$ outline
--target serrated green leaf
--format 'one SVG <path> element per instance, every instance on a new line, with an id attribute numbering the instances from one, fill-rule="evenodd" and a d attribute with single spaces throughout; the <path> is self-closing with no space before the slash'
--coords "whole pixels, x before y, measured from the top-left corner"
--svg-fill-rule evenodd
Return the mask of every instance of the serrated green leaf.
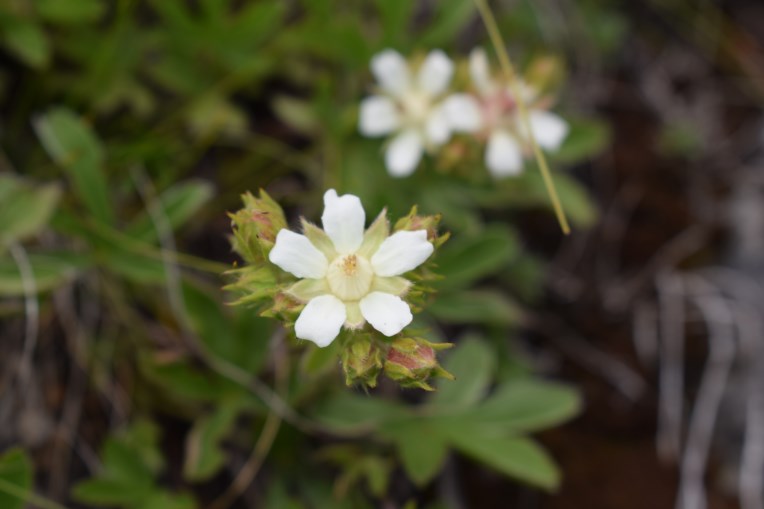
<path id="1" fill-rule="evenodd" d="M 90 127 L 68 108 L 58 107 L 51 110 L 35 119 L 34 126 L 38 136 L 49 155 L 64 171 L 72 183 L 76 193 L 94 217 L 105 224 L 114 224 L 114 217 L 108 185 L 102 168 L 104 157 L 102 145 Z"/>
<path id="2" fill-rule="evenodd" d="M 456 348 L 448 355 L 442 364 L 445 369 L 455 376 L 455 380 L 446 380 L 439 383 L 436 391 L 430 400 L 429 405 L 450 413 L 472 406 L 484 396 L 493 378 L 496 367 L 495 355 L 484 341 L 476 337 L 466 337 L 459 341 Z"/>
<path id="3" fill-rule="evenodd" d="M 24 493 L 31 493 L 32 488 L 33 472 L 32 462 L 25 451 L 19 447 L 14 447 L 3 452 L 0 456 L 0 487 L 0 506 L 4 509 L 21 509 L 26 506 L 26 500 L 19 496 Z"/>

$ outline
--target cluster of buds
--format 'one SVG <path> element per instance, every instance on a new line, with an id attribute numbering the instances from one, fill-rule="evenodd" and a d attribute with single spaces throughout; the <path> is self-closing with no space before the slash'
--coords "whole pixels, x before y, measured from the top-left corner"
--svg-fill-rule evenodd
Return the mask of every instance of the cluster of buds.
<path id="1" fill-rule="evenodd" d="M 247 263 L 229 272 L 236 280 L 226 288 L 241 295 L 235 303 L 257 307 L 262 315 L 278 318 L 294 331 L 296 337 L 324 347 L 338 340 L 347 384 L 361 383 L 372 387 L 376 385 L 378 375 L 383 372 L 403 386 L 430 389 L 427 380 L 433 376 L 448 376 L 435 359 L 434 351 L 444 346 L 405 336 L 404 329 L 432 291 L 428 283 L 437 277 L 428 267 L 432 253 L 447 240 L 448 234 L 438 234 L 439 216 L 419 216 L 415 208 L 391 228 L 384 209 L 367 229 L 365 212 L 358 197 L 348 194 L 340 196 L 332 189 L 324 194 L 323 229 L 302 218 L 302 234 L 289 230 L 282 208 L 263 191 L 256 197 L 250 194 L 243 195 L 244 208 L 231 215 L 233 232 L 232 247 Z"/>
<path id="2" fill-rule="evenodd" d="M 540 148 L 556 152 L 569 132 L 568 124 L 560 117 L 548 110 L 555 102 L 547 90 L 560 74 L 558 61 L 547 58 L 537 59 L 530 67 L 524 78 L 511 78 L 492 74 L 486 54 L 481 48 L 475 48 L 464 66 L 468 68 L 469 84 L 461 91 L 450 87 L 457 66 L 440 50 L 433 50 L 422 60 L 408 61 L 396 51 L 388 49 L 374 56 L 371 62 L 371 70 L 378 82 L 375 94 L 363 100 L 360 107 L 359 131 L 367 137 L 391 136 L 385 152 L 386 167 L 393 177 L 406 177 L 415 170 L 425 152 L 432 154 L 441 151 L 445 154 L 464 153 L 458 143 L 450 145 L 456 149 L 442 150 L 455 134 L 464 133 L 476 143 L 485 146 L 484 157 L 485 165 L 494 177 L 500 178 L 519 174 L 523 168 L 523 161 L 532 155 L 532 146 L 525 120 Z M 526 105 L 527 119 L 521 117 L 519 103 Z"/>

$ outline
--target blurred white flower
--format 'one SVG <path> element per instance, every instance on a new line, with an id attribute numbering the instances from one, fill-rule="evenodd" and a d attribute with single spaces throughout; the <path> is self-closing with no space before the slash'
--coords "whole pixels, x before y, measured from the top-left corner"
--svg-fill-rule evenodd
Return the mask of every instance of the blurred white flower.
<path id="1" fill-rule="evenodd" d="M 395 133 L 386 149 L 385 160 L 389 173 L 396 177 L 408 176 L 415 170 L 425 150 L 432 150 L 447 142 L 451 135 L 451 127 L 443 107 L 443 98 L 453 75 L 454 65 L 442 50 L 432 50 L 413 74 L 407 61 L 396 51 L 389 49 L 374 56 L 370 66 L 379 86 L 379 94 L 365 98 L 360 105 L 359 129 L 362 134 L 369 137 L 385 136 Z"/>
<path id="2" fill-rule="evenodd" d="M 394 336 L 412 321 L 409 305 L 400 297 L 407 292 L 412 283 L 400 276 L 422 264 L 434 250 L 433 246 L 427 239 L 427 230 L 400 231 L 389 236 L 389 226 L 384 210 L 365 232 L 365 212 L 359 198 L 349 194 L 338 196 L 333 188 L 324 194 L 323 230 L 307 222 L 303 222 L 304 236 L 285 229 L 279 231 L 269 257 L 272 263 L 301 279 L 287 290 L 288 294 L 306 304 L 294 325 L 297 338 L 309 340 L 321 347 L 329 345 L 338 335 L 342 326 L 352 329 L 361 328 L 367 320 L 375 329 L 387 336 Z"/>
<path id="3" fill-rule="evenodd" d="M 475 48 L 471 53 L 469 59 L 470 76 L 477 93 L 476 97 L 460 94 L 450 97 L 445 106 L 452 129 L 478 133 L 486 139 L 485 165 L 496 178 L 520 174 L 523 167 L 523 155 L 529 144 L 529 140 L 517 107 L 517 102 L 511 89 L 506 83 L 493 79 L 490 72 L 487 56 L 482 48 Z M 557 150 L 568 133 L 568 124 L 560 117 L 539 107 L 538 92 L 526 83 L 520 82 L 524 103 L 527 107 L 530 125 L 537 143 L 543 149 L 551 151 Z"/>

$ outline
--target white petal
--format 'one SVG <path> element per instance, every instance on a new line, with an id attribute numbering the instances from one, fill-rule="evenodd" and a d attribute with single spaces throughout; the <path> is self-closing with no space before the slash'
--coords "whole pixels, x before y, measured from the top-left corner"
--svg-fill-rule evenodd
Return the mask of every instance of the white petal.
<path id="1" fill-rule="evenodd" d="M 410 86 L 410 80 L 408 64 L 404 58 L 397 52 L 388 48 L 374 56 L 371 61 L 371 69 L 377 80 L 381 88 L 395 96 L 401 96 Z"/>
<path id="2" fill-rule="evenodd" d="M 387 134 L 399 128 L 400 124 L 400 120 L 397 108 L 395 104 L 390 98 L 381 96 L 372 96 L 363 100 L 360 105 L 359 122 L 359 130 L 363 135 L 371 137 Z"/>
<path id="3" fill-rule="evenodd" d="M 399 297 L 389 294 L 381 292 L 372 292 L 365 297 L 360 302 L 360 307 L 363 317 L 377 330 L 388 337 L 395 335 L 411 322 L 413 318 L 408 304 Z"/>
<path id="4" fill-rule="evenodd" d="M 451 135 L 451 127 L 448 115 L 442 104 L 433 108 L 428 116 L 425 128 L 428 142 L 434 146 L 438 146 L 447 142 Z"/>
<path id="5" fill-rule="evenodd" d="M 330 344 L 337 336 L 346 319 L 346 313 L 345 304 L 333 295 L 324 295 L 314 298 L 308 302 L 295 323 L 295 333 L 298 338 L 311 341 L 320 347 L 324 347 Z"/>
<path id="6" fill-rule="evenodd" d="M 478 47 L 472 50 L 469 57 L 469 65 L 470 75 L 473 83 L 482 96 L 491 93 L 494 88 L 494 84 L 491 78 L 487 55 L 483 49 Z"/>
<path id="7" fill-rule="evenodd" d="M 486 165 L 491 173 L 496 177 L 503 177 L 519 174 L 522 170 L 522 155 L 520 147 L 514 137 L 509 133 L 503 130 L 496 130 L 490 136 L 486 150 L 485 159 Z"/>
<path id="8" fill-rule="evenodd" d="M 454 131 L 471 133 L 479 130 L 482 125 L 482 114 L 479 103 L 474 96 L 468 94 L 458 93 L 450 95 L 444 102 L 444 108 L 448 118 L 451 127 Z"/>
<path id="9" fill-rule="evenodd" d="M 532 131 L 537 142 L 540 147 L 549 150 L 557 150 L 567 135 L 569 130 L 567 122 L 555 114 L 547 111 L 535 110 L 529 113 L 529 119 Z"/>
<path id="10" fill-rule="evenodd" d="M 442 50 L 433 50 L 427 56 L 421 66 L 418 73 L 418 84 L 420 89 L 434 95 L 438 95 L 444 92 L 450 83 L 454 70 L 454 66 L 452 62 Z"/>
<path id="11" fill-rule="evenodd" d="M 386 150 L 385 159 L 386 165 L 390 174 L 395 177 L 404 177 L 410 175 L 416 168 L 421 158 L 423 149 L 423 143 L 421 135 L 415 130 L 409 129 L 397 135 L 390 143 Z"/>
<path id="12" fill-rule="evenodd" d="M 282 269 L 300 278 L 310 278 L 317 279 L 325 276 L 328 265 L 327 259 L 305 236 L 282 228 L 277 235 L 275 244 L 269 254 L 269 260 Z"/>
<path id="13" fill-rule="evenodd" d="M 325 231 L 332 241 L 338 253 L 342 254 L 351 253 L 358 249 L 362 242 L 365 223 L 365 212 L 360 200 L 357 196 L 349 194 L 338 196 L 334 189 L 329 189 L 324 195 L 324 211 L 322 217 L 322 223 Z"/>
<path id="14" fill-rule="evenodd" d="M 376 275 L 385 277 L 396 276 L 412 270 L 424 262 L 433 252 L 433 246 L 427 239 L 427 230 L 418 230 L 414 231 L 398 231 L 386 239 L 370 260 Z"/>

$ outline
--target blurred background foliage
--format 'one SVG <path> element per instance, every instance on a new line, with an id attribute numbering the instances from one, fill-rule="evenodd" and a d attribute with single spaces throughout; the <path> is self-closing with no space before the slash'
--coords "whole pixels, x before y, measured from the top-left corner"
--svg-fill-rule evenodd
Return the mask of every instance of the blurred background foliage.
<path id="1" fill-rule="evenodd" d="M 530 163 L 520 177 L 493 181 L 477 157 L 467 163 L 458 153 L 426 160 L 412 177 L 396 181 L 385 172 L 379 140 L 363 139 L 357 132 L 358 103 L 372 85 L 368 64 L 374 54 L 389 47 L 411 56 L 442 47 L 456 60 L 488 40 L 472 1 L 337 0 L 6 0 L 0 4 L 0 288 L 4 353 L 0 383 L 0 507 L 115 507 L 135 509 L 389 507 L 473 507 L 453 500 L 479 500 L 457 470 L 477 468 L 546 490 L 557 489 L 562 475 L 550 456 L 530 434 L 559 425 L 581 411 L 581 397 L 571 384 L 542 380 L 517 336 L 539 318 L 532 310 L 543 300 L 550 259 L 536 247 L 559 236 L 539 171 Z M 293 225 L 299 214 L 316 221 L 324 188 L 360 196 L 370 217 L 386 206 L 395 219 L 417 204 L 423 213 L 440 213 L 452 237 L 438 255 L 438 294 L 414 322 L 430 341 L 456 343 L 443 365 L 458 378 L 428 395 L 384 385 L 368 394 L 344 386 L 335 349 L 298 345 L 273 322 L 226 304 L 223 273 L 236 261 L 229 244 L 230 223 L 226 213 L 240 207 L 240 194 L 264 188 L 285 207 Z M 598 223 L 600 208 L 575 175 L 610 146 L 611 128 L 597 114 L 595 101 L 580 94 L 586 77 L 615 67 L 631 28 L 619 1 L 564 2 L 570 24 L 547 2 L 496 2 L 499 24 L 520 69 L 551 56 L 576 76 L 576 88 L 560 78 L 558 112 L 571 122 L 571 131 L 559 152 L 549 155 L 562 203 L 578 233 Z M 661 150 L 683 157 L 701 144 L 691 122 L 678 120 L 660 135 Z M 681 2 L 667 2 L 667 8 L 681 13 Z"/>

